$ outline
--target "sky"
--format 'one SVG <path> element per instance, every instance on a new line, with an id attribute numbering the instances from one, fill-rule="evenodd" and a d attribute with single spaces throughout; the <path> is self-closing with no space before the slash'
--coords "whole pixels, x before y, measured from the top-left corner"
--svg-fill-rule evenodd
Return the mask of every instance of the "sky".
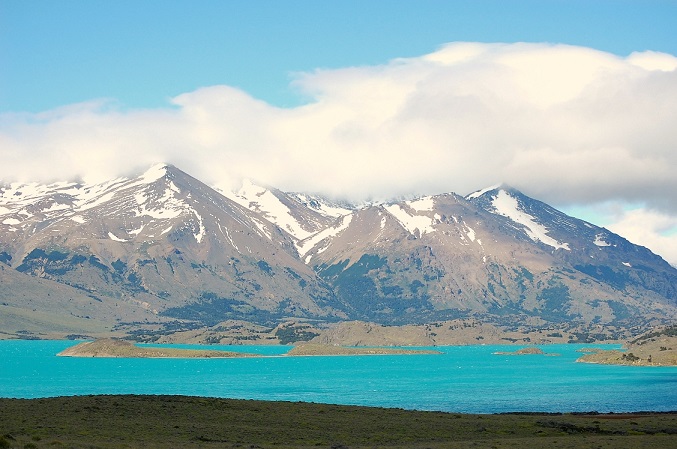
<path id="1" fill-rule="evenodd" d="M 607 228 L 677 264 L 677 6 L 677 1 L 631 0 L 430 0 L 294 1 L 286 0 L 198 1 L 0 0 L 0 179 L 6 182 L 78 179 L 89 183 L 141 171 L 154 162 L 169 162 L 209 184 L 233 188 L 244 177 L 288 191 L 307 191 L 355 201 L 452 192 L 464 194 L 503 182 L 575 216 Z"/>

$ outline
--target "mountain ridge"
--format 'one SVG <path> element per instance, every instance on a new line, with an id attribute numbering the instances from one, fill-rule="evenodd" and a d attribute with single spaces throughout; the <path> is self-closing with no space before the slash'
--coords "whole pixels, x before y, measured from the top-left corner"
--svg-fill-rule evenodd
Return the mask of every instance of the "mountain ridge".
<path id="1" fill-rule="evenodd" d="M 46 280 L 72 289 L 58 295 L 67 316 L 75 297 L 90 298 L 94 317 L 108 329 L 130 331 L 150 324 L 163 332 L 214 325 L 224 320 L 244 320 L 273 327 L 286 320 L 317 320 L 328 323 L 346 320 L 372 321 L 386 325 L 420 324 L 447 319 L 472 318 L 503 326 L 525 321 L 537 326 L 561 324 L 648 326 L 657 321 L 669 322 L 677 317 L 677 270 L 655 254 L 603 228 L 565 214 L 510 187 L 501 184 L 463 196 L 449 193 L 355 206 L 301 193 L 287 193 L 248 182 L 232 193 L 210 187 L 170 164 L 160 163 L 135 177 L 124 177 L 93 185 L 67 182 L 0 186 L 0 266 L 13 272 L 3 283 L 7 306 L 26 308 L 14 291 L 29 289 L 44 297 Z"/>

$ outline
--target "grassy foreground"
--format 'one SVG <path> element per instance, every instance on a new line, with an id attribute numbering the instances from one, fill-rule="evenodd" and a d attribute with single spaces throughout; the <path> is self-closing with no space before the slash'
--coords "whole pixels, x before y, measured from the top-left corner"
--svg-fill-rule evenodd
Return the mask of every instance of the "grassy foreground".
<path id="1" fill-rule="evenodd" d="M 175 396 L 120 396 L 88 396 L 34 399 L 0 399 L 0 448 L 88 448 L 318 448 L 479 448 L 677 448 L 677 413 L 614 414 L 610 415 L 532 414 L 472 415 L 302 403 L 251 401 Z"/>

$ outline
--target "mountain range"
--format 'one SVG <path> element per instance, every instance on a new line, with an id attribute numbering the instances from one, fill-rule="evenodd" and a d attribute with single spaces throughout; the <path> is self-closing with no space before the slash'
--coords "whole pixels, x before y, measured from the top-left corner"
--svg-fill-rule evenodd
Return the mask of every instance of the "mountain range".
<path id="1" fill-rule="evenodd" d="M 651 251 L 601 227 L 567 215 L 506 185 L 494 186 L 465 196 L 449 193 L 388 202 L 356 205 L 309 194 L 288 192 L 247 182 L 236 192 L 214 189 L 171 165 L 158 163 L 139 176 L 123 177 L 93 185 L 74 182 L 11 184 L 0 185 L 0 331 L 6 336 L 85 335 L 115 331 L 168 333 L 235 320 L 273 327 L 288 320 L 321 324 L 357 319 L 386 325 L 418 324 L 457 319 L 474 319 L 508 328 L 523 325 L 542 328 L 570 325 L 622 327 L 644 330 L 657 323 L 673 323 L 677 315 L 677 270 Z"/>

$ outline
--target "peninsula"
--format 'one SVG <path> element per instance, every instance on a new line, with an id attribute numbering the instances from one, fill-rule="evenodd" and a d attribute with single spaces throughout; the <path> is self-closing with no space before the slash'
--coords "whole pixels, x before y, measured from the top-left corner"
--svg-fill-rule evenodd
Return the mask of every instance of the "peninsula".
<path id="1" fill-rule="evenodd" d="M 584 349 L 580 352 L 588 352 L 576 361 L 586 363 L 608 364 L 642 366 L 677 366 L 677 326 L 672 326 L 645 334 L 625 344 L 623 350 L 604 350 L 593 348 Z"/>

